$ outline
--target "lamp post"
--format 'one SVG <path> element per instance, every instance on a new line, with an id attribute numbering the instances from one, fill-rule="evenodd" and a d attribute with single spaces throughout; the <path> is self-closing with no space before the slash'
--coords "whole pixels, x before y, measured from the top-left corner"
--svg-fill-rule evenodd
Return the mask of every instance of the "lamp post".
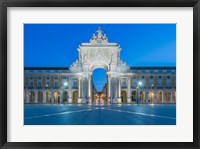
<path id="1" fill-rule="evenodd" d="M 151 99 L 152 105 L 154 103 L 153 99 L 153 95 L 154 95 L 152 91 L 151 95 Z"/>
<path id="2" fill-rule="evenodd" d="M 152 87 L 155 85 L 153 84 L 151 84 L 151 89 L 152 91 Z"/>
<path id="3" fill-rule="evenodd" d="M 61 86 L 62 90 L 62 94 L 64 95 L 64 92 L 67 85 L 67 82 L 64 82 L 62 88 Z M 66 103 L 67 98 L 66 100 L 67 96 L 66 98 L 67 95 L 66 94 L 65 98 L 64 97 L 62 96 L 64 98 L 63 100 L 64 103 Z"/>
<path id="4" fill-rule="evenodd" d="M 154 85 L 155 84 L 151 84 L 151 103 L 155 102 L 153 100 L 153 96 L 154 94 L 152 88 Z"/>
<path id="5" fill-rule="evenodd" d="M 142 82 L 140 80 L 137 84 L 137 99 L 136 103 L 139 104 L 139 89 L 142 85 Z"/>

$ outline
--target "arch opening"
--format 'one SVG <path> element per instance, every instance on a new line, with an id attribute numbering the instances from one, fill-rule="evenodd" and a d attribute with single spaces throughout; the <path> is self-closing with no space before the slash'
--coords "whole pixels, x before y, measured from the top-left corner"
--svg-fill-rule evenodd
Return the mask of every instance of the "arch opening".
<path id="1" fill-rule="evenodd" d="M 121 91 L 121 95 L 122 103 L 127 103 L 127 92 L 125 91 Z"/>
<path id="2" fill-rule="evenodd" d="M 163 101 L 163 92 L 162 91 L 158 91 L 157 94 L 157 103 L 162 103 Z"/>
<path id="3" fill-rule="evenodd" d="M 172 94 L 170 91 L 169 92 L 168 90 L 165 94 L 165 99 L 166 103 L 170 103 L 171 101 L 172 96 L 171 98 Z"/>
<path id="4" fill-rule="evenodd" d="M 46 103 L 50 103 L 50 99 L 51 101 L 50 96 L 50 91 L 47 91 L 46 94 Z"/>
<path id="5" fill-rule="evenodd" d="M 92 75 L 93 87 L 92 91 L 93 89 L 93 98 L 92 102 L 98 104 L 96 103 L 103 104 L 106 102 L 107 86 L 107 74 L 106 69 L 101 68 L 97 68 L 93 71 Z"/>
<path id="6" fill-rule="evenodd" d="M 40 91 L 38 93 L 38 102 L 39 104 L 43 103 L 43 93 L 44 92 Z"/>
<path id="7" fill-rule="evenodd" d="M 54 93 L 54 103 L 56 104 L 60 103 L 60 92 L 56 91 Z"/>
<path id="8" fill-rule="evenodd" d="M 63 101 L 63 103 L 66 103 L 68 100 L 68 96 L 69 98 L 68 93 L 69 92 L 65 91 L 62 93 Z"/>
<path id="9" fill-rule="evenodd" d="M 72 103 L 78 103 L 78 90 L 77 92 L 76 90 L 72 92 Z"/>
<path id="10" fill-rule="evenodd" d="M 132 92 L 132 97 L 131 98 L 133 99 L 131 99 L 133 103 L 136 103 L 137 97 L 137 91 L 135 90 L 133 91 Z"/>
<path id="11" fill-rule="evenodd" d="M 35 92 L 34 91 L 30 91 L 29 94 L 30 103 L 34 103 L 35 97 Z"/>
<path id="12" fill-rule="evenodd" d="M 152 89 L 150 92 L 149 90 L 148 97 L 148 102 L 149 104 L 153 104 L 154 102 L 154 91 Z"/>
<path id="13" fill-rule="evenodd" d="M 145 103 L 145 91 L 141 91 L 140 94 L 140 103 Z"/>

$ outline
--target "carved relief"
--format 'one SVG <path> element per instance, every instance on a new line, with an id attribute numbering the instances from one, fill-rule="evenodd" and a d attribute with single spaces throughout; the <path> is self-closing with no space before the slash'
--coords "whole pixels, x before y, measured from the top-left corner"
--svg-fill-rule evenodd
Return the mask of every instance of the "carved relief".
<path id="1" fill-rule="evenodd" d="M 102 58 L 102 53 L 99 49 L 98 52 L 96 54 L 97 57 L 100 61 Z"/>
<path id="2" fill-rule="evenodd" d="M 83 59 L 83 63 L 87 63 L 88 55 L 89 54 L 85 53 Z"/>

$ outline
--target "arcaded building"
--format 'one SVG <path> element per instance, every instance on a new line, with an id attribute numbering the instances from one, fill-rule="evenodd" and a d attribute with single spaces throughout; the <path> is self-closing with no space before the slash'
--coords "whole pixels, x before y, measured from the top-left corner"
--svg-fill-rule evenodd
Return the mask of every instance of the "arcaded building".
<path id="1" fill-rule="evenodd" d="M 94 103 L 101 97 L 107 104 L 122 103 L 153 104 L 170 103 L 176 103 L 176 67 L 132 67 L 128 65 L 120 59 L 120 51 L 122 50 L 118 44 L 109 42 L 107 37 L 99 27 L 88 43 L 82 43 L 78 48 L 78 59 L 69 67 L 59 67 L 53 68 L 38 67 L 40 68 L 32 67 L 24 67 L 24 103 L 52 104 L 89 103 L 89 104 Z M 103 68 L 107 73 L 107 82 L 101 93 L 97 93 L 92 80 L 93 71 L 98 68 Z"/>

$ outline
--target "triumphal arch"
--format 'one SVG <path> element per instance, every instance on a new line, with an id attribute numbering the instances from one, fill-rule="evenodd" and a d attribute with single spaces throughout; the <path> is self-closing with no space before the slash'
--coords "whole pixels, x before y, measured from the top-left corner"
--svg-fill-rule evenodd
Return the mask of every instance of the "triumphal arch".
<path id="1" fill-rule="evenodd" d="M 116 43 L 110 43 L 105 33 L 99 28 L 93 35 L 88 43 L 82 43 L 78 48 L 78 59 L 69 67 L 47 67 L 28 67 L 24 68 L 24 103 L 62 104 L 65 103 L 69 104 L 74 103 L 93 103 L 95 98 L 96 91 L 92 79 L 93 71 L 98 68 L 101 68 L 105 70 L 107 74 L 107 83 L 104 89 L 106 103 L 130 103 L 145 104 L 168 103 L 176 103 L 176 67 L 131 67 L 121 60 L 120 57 L 121 47 Z"/>
<path id="2" fill-rule="evenodd" d="M 119 45 L 116 43 L 109 43 L 106 34 L 103 34 L 102 30 L 99 28 L 96 33 L 97 34 L 93 34 L 92 38 L 91 38 L 89 43 L 83 43 L 79 46 L 78 50 L 79 54 L 79 60 L 73 63 L 73 64 L 70 68 L 70 72 L 73 73 L 79 73 L 80 75 L 79 81 L 82 86 L 80 89 L 83 93 L 82 96 L 84 97 L 79 96 L 79 102 L 88 101 L 90 104 L 92 101 L 93 94 L 92 78 L 92 72 L 97 68 L 101 68 L 107 71 L 107 102 L 114 102 L 121 103 L 121 77 L 126 77 L 130 82 L 130 77 L 133 75 L 129 73 L 130 71 L 130 67 L 124 62 L 120 60 L 120 53 L 121 49 Z M 128 95 L 127 102 L 131 102 L 130 92 L 128 92 Z M 88 99 L 85 98 L 87 97 Z"/>

